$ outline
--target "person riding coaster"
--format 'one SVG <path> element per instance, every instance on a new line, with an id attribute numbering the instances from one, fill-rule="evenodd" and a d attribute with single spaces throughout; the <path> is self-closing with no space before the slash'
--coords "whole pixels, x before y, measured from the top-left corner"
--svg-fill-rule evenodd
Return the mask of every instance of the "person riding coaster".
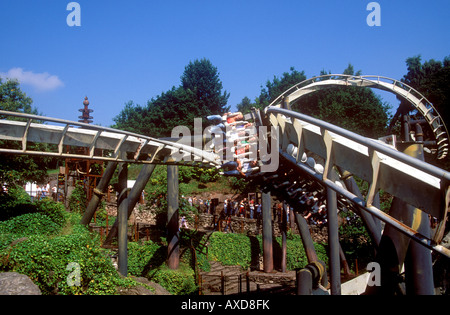
<path id="1" fill-rule="evenodd" d="M 226 176 L 239 176 L 246 177 L 250 175 L 256 171 L 259 170 L 259 165 L 257 161 L 253 160 L 245 160 L 241 161 L 241 159 L 236 159 L 236 161 L 231 161 L 223 164 L 220 168 L 224 170 L 223 174 Z"/>

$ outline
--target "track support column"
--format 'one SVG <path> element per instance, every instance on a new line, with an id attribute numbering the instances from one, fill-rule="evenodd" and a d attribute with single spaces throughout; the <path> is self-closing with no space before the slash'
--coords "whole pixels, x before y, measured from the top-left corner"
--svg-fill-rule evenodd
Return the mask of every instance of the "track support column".
<path id="1" fill-rule="evenodd" d="M 120 275 L 127 276 L 127 235 L 128 226 L 127 228 L 128 218 L 127 214 L 128 204 L 128 200 L 127 196 L 128 192 L 127 183 L 128 174 L 127 163 L 121 163 L 119 166 L 119 187 L 118 210 L 118 245 L 119 249 L 118 258 L 118 267 Z"/>
<path id="2" fill-rule="evenodd" d="M 179 194 L 178 169 L 178 165 L 169 165 L 167 166 L 168 200 L 168 215 L 167 219 L 168 239 L 168 260 L 167 264 L 170 269 L 178 269 L 179 265 L 179 233 L 178 206 L 179 208 L 178 200 Z"/>
<path id="3" fill-rule="evenodd" d="M 91 221 L 94 215 L 100 201 L 102 197 L 101 195 L 105 193 L 109 183 L 117 167 L 118 162 L 109 162 L 103 175 L 100 181 L 97 186 L 91 199 L 81 220 L 81 224 L 88 225 Z"/>
<path id="4" fill-rule="evenodd" d="M 431 251 L 414 241 L 410 243 L 405 264 L 406 276 L 406 286 L 407 294 L 422 295 L 434 295 L 433 265 L 432 262 Z M 428 214 L 415 207 L 412 214 L 414 219 L 413 222 L 413 228 L 416 228 L 418 232 L 427 237 L 431 237 L 431 229 Z M 414 144 L 407 148 L 404 152 L 409 155 L 424 161 L 424 155 L 423 144 Z M 417 141 L 423 141 L 423 131 L 420 123 L 416 123 L 415 128 Z"/>
<path id="5" fill-rule="evenodd" d="M 151 164 L 145 164 L 142 168 L 136 180 L 136 181 L 128 195 L 127 213 L 127 217 L 129 218 L 136 204 L 139 199 L 144 188 L 151 176 L 156 166 L 157 165 Z M 118 232 L 118 220 L 116 220 L 111 228 L 111 229 L 104 242 L 104 245 L 108 245 L 112 243 L 113 238 L 117 236 Z"/>
<path id="6" fill-rule="evenodd" d="M 262 198 L 263 232 L 263 258 L 264 272 L 269 273 L 273 271 L 273 254 L 272 233 L 272 229 L 271 206 L 271 196 L 270 192 L 262 192 Z"/>
<path id="7" fill-rule="evenodd" d="M 329 188 L 327 188 L 327 200 L 328 222 L 328 232 L 329 250 L 330 252 L 329 257 L 330 273 L 331 295 L 341 295 L 340 265 L 340 257 L 339 250 L 340 246 L 339 242 L 337 208 L 337 203 L 336 192 Z"/>

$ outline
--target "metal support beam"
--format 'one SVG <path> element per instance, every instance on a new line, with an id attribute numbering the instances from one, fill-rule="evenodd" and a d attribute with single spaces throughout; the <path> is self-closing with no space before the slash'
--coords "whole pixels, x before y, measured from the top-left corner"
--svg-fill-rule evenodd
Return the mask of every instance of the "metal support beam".
<path id="1" fill-rule="evenodd" d="M 296 277 L 297 285 L 297 295 L 312 295 L 313 289 L 313 277 L 311 271 L 307 269 L 302 269 L 297 271 Z"/>
<path id="2" fill-rule="evenodd" d="M 272 233 L 272 229 L 271 206 L 271 196 L 270 192 L 262 192 L 262 198 L 263 232 L 263 264 L 264 272 L 269 273 L 273 271 L 273 254 Z"/>
<path id="3" fill-rule="evenodd" d="M 432 262 L 431 251 L 415 242 L 410 242 L 405 264 L 406 276 L 406 294 L 423 295 L 434 295 L 433 267 Z M 428 214 L 418 209 L 414 209 L 412 214 L 413 216 L 413 228 L 426 237 L 431 237 L 431 233 L 430 222 Z M 404 152 L 409 155 L 424 161 L 424 157 L 423 144 L 416 144 L 408 147 Z M 423 132 L 421 127 L 418 123 L 415 125 L 416 129 L 416 141 L 423 141 Z"/>
<path id="4" fill-rule="evenodd" d="M 283 273 L 286 272 L 286 265 L 287 245 L 287 219 L 286 202 L 283 201 L 282 216 L 282 246 L 281 265 L 281 270 Z"/>
<path id="5" fill-rule="evenodd" d="M 127 226 L 128 218 L 127 214 L 128 204 L 127 192 L 128 165 L 125 163 L 121 163 L 119 166 L 119 192 L 120 192 L 118 200 L 118 242 L 119 252 L 118 263 L 119 273 L 124 276 L 127 276 Z"/>
<path id="6" fill-rule="evenodd" d="M 434 288 L 431 251 L 423 246 L 402 234 L 390 225 L 386 225 L 381 241 L 379 252 L 375 260 L 380 264 L 381 272 L 381 287 L 376 287 L 368 288 L 366 292 L 373 294 L 387 294 L 389 295 L 405 293 L 400 285 L 399 273 L 405 263 L 406 287 L 406 294 L 434 295 Z M 389 215 L 390 215 L 427 238 L 431 237 L 430 225 L 428 214 L 406 203 L 398 198 L 394 198 Z M 400 149 L 408 155 L 423 161 L 423 144 L 408 144 Z M 408 141 L 409 133 L 408 118 L 403 116 L 403 135 Z M 420 129 L 415 132 L 420 134 Z"/>
<path id="7" fill-rule="evenodd" d="M 362 219 L 375 246 L 377 248 L 380 242 L 381 236 L 381 225 L 380 220 L 369 213 L 365 211 L 358 211 L 361 218 Z M 353 176 L 344 171 L 340 168 L 338 168 L 343 178 L 343 182 L 348 190 L 362 200 L 365 199 L 359 189 Z M 379 195 L 377 194 L 376 202 L 379 202 Z"/>
<path id="8" fill-rule="evenodd" d="M 300 214 L 296 212 L 295 215 L 296 220 L 299 231 L 302 241 L 303 246 L 305 250 L 308 262 L 309 263 L 311 263 L 318 260 L 318 257 L 314 247 L 313 241 L 310 233 L 308 225 L 306 221 L 301 214 Z"/>
<path id="9" fill-rule="evenodd" d="M 179 193 L 178 184 L 178 166 L 174 165 L 167 165 L 167 176 L 168 192 L 167 190 L 168 200 L 167 226 L 168 232 L 168 267 L 171 269 L 178 269 L 179 265 L 179 236 L 178 207 L 179 207 L 178 202 Z"/>
<path id="10" fill-rule="evenodd" d="M 151 164 L 144 164 L 138 176 L 134 185 L 128 195 L 127 214 L 127 218 L 129 218 L 144 189 L 154 170 L 157 165 Z M 110 245 L 114 237 L 116 237 L 118 233 L 118 220 L 116 220 L 111 228 L 111 229 L 104 241 L 104 245 Z"/>
<path id="11" fill-rule="evenodd" d="M 332 295 L 341 295 L 340 265 L 339 242 L 338 226 L 337 205 L 336 192 L 328 187 L 327 190 L 327 200 L 328 222 L 328 236 L 329 250 L 330 280 L 331 286 L 330 290 Z"/>
<path id="12" fill-rule="evenodd" d="M 109 162 L 102 177 L 99 182 L 90 201 L 82 218 L 80 223 L 84 225 L 88 225 L 90 223 L 101 200 L 102 196 L 106 191 L 109 183 L 117 167 L 118 162 Z"/>

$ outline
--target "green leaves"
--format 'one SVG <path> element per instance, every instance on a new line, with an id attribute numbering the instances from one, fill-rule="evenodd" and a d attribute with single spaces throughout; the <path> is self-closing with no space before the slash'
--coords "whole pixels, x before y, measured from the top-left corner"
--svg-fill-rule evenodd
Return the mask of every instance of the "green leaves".
<path id="1" fill-rule="evenodd" d="M 18 236 L 39 235 L 52 235 L 58 233 L 60 230 L 61 226 L 54 222 L 47 216 L 43 214 L 39 213 L 29 213 L 16 217 L 4 222 L 0 222 L 0 234 L 13 234 Z"/>
<path id="2" fill-rule="evenodd" d="M 75 184 L 75 188 L 69 198 L 68 205 L 69 203 L 69 209 L 73 212 L 77 213 L 82 214 L 85 212 L 87 204 L 87 198 L 85 190 L 81 181 L 79 181 Z"/>
<path id="3" fill-rule="evenodd" d="M 230 109 L 226 105 L 230 94 L 222 91 L 222 85 L 217 68 L 212 65 L 210 61 L 206 59 L 192 61 L 186 67 L 181 79 L 181 86 L 177 87 L 174 86 L 169 90 L 148 101 L 146 106 L 134 104 L 131 100 L 125 107 L 114 119 L 116 128 L 130 131 L 154 137 L 167 137 L 171 136 L 171 131 L 177 126 L 186 126 L 193 130 L 194 118 L 206 117 L 207 115 L 223 113 Z"/>
<path id="4" fill-rule="evenodd" d="M 229 234 L 218 232 L 214 232 L 209 239 L 210 246 L 208 251 L 210 260 L 215 260 L 220 262 L 225 265 L 239 265 L 246 270 L 250 265 L 252 254 L 252 245 L 249 237 L 244 234 L 230 233 Z"/>
<path id="5" fill-rule="evenodd" d="M 49 199 L 44 199 L 35 203 L 21 197 L 20 189 L 16 188 L 13 196 L 19 196 L 18 201 L 8 203 L 16 209 L 20 199 L 23 205 L 29 206 L 26 210 L 31 212 L 13 217 L 0 223 L 0 271 L 15 271 L 28 275 L 40 288 L 43 294 L 115 294 L 117 286 L 130 286 L 130 280 L 122 280 L 114 268 L 106 251 L 102 249 L 98 235 L 90 233 L 86 227 L 75 223 L 80 221 L 79 215 L 66 212 L 62 204 L 56 203 Z M 66 269 L 69 263 L 77 263 L 80 267 L 81 286 L 70 286 L 67 281 L 70 271 Z"/>
<path id="6" fill-rule="evenodd" d="M 210 245 L 208 251 L 210 260 L 215 260 L 225 265 L 240 265 L 243 269 L 247 269 L 253 263 L 258 260 L 259 255 L 262 255 L 262 239 L 260 235 L 256 237 L 248 236 L 244 234 L 215 232 L 210 236 L 209 241 Z M 288 232 L 288 237 L 286 242 L 287 252 L 286 257 L 287 269 L 292 270 L 298 268 L 302 268 L 308 264 L 307 260 L 300 236 Z M 320 244 L 314 244 L 320 260 L 327 262 L 328 260 L 324 245 Z M 282 242 L 281 237 L 274 238 L 274 257 L 281 257 L 281 250 Z"/>

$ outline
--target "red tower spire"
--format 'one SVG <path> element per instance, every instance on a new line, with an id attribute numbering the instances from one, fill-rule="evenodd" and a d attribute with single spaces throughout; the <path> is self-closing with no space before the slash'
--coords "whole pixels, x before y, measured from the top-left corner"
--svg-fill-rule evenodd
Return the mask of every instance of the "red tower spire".
<path id="1" fill-rule="evenodd" d="M 83 102 L 84 108 L 78 110 L 83 114 L 78 118 L 80 119 L 79 122 L 88 123 L 92 123 L 93 121 L 93 117 L 89 115 L 94 111 L 92 109 L 88 109 L 89 104 L 88 97 L 86 96 L 84 101 Z"/>

